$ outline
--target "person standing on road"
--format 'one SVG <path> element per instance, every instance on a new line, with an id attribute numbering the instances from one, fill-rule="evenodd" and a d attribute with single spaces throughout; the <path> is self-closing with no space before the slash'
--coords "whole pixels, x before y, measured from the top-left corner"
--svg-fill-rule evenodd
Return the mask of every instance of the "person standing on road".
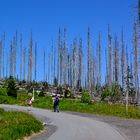
<path id="1" fill-rule="evenodd" d="M 28 106 L 29 106 L 28 110 L 31 111 L 32 103 L 32 97 L 30 97 L 28 101 Z"/>
<path id="2" fill-rule="evenodd" d="M 59 112 L 59 98 L 60 97 L 56 96 L 54 102 L 54 112 L 57 112 L 55 111 Z"/>

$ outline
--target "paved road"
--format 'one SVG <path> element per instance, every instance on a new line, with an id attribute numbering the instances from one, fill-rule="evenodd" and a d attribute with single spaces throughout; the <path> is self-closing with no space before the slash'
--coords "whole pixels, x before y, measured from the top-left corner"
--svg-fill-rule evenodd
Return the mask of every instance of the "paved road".
<path id="1" fill-rule="evenodd" d="M 87 140 L 124 140 L 126 139 L 122 136 L 121 136 L 119 132 L 118 132 L 112 127 L 106 123 L 95 120 L 88 118 L 83 117 L 65 113 L 61 112 L 59 113 L 55 113 L 51 111 L 45 110 L 43 109 L 33 108 L 31 112 L 34 115 L 38 118 L 45 118 L 41 120 L 44 121 L 48 124 L 51 125 L 55 126 L 54 125 L 57 127 L 56 133 L 55 131 L 49 138 L 46 138 L 46 140 Z M 28 112 L 28 108 L 27 107 L 12 105 L 0 105 L 0 107 L 10 110 L 16 110 Z"/>

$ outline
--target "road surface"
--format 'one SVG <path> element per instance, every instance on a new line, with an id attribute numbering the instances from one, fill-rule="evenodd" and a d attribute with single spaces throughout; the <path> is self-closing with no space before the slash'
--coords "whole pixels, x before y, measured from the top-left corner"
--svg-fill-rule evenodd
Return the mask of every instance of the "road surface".
<path id="1" fill-rule="evenodd" d="M 88 118 L 74 115 L 61 112 L 57 113 L 50 111 L 44 109 L 32 108 L 32 111 L 30 111 L 32 114 L 42 121 L 47 123 L 48 125 L 52 125 L 57 127 L 57 129 L 51 136 L 44 138 L 47 140 L 126 140 L 123 136 L 112 127 L 106 123 L 95 120 Z M 20 111 L 29 112 L 28 110 L 28 108 L 26 107 L 14 105 L 6 105 L 0 104 L 0 107 L 3 108 L 10 110 L 16 110 Z"/>

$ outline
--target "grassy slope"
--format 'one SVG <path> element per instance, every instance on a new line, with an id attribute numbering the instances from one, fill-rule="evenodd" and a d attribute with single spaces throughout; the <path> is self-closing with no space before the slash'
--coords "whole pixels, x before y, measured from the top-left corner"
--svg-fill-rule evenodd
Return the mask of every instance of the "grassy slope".
<path id="1" fill-rule="evenodd" d="M 129 106 L 128 112 L 128 116 L 127 114 L 126 116 L 125 105 L 118 105 L 120 104 L 115 105 L 111 105 L 104 103 L 99 102 L 95 102 L 89 105 L 90 104 L 85 104 L 80 102 L 79 100 L 63 99 L 60 102 L 60 109 L 62 110 L 69 111 L 73 111 L 87 113 L 91 113 L 105 115 L 115 116 L 127 118 L 140 119 L 140 110 L 137 108 L 139 107 Z M 30 98 L 25 94 L 18 94 L 18 95 L 17 99 L 12 98 L 0 93 L 0 103 L 14 104 L 25 105 L 26 107 L 27 103 L 27 99 Z M 35 100 L 36 100 L 33 104 L 33 106 L 41 108 L 52 109 L 53 109 L 53 102 L 51 98 L 49 97 L 39 97 L 35 96 Z"/>
<path id="2" fill-rule="evenodd" d="M 38 132 L 43 129 L 43 128 L 42 124 L 33 117 L 33 116 L 26 113 L 20 112 L 6 112 L 2 109 L 0 109 L 0 140 L 15 140 L 23 138 L 23 137 L 31 135 L 34 132 Z"/>
<path id="3" fill-rule="evenodd" d="M 140 110 L 137 108 L 139 107 L 129 106 L 128 115 L 126 115 L 125 107 L 126 106 L 117 104 L 115 105 L 110 105 L 106 103 L 97 102 L 91 103 L 93 104 L 88 104 L 82 103 L 78 100 L 64 99 L 63 98 L 60 102 L 60 109 L 66 111 L 73 111 L 77 112 L 90 113 L 103 115 L 107 115 L 121 117 L 127 118 L 140 119 Z M 33 103 L 33 106 L 43 108 L 51 109 L 53 108 L 53 104 L 50 98 L 44 98 L 46 97 L 39 99 L 38 102 Z"/>

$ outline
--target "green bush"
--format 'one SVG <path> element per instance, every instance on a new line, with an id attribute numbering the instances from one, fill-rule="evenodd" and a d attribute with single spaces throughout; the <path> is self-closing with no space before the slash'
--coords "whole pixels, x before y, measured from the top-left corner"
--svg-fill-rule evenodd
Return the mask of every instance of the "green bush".
<path id="1" fill-rule="evenodd" d="M 101 100 L 104 101 L 104 99 L 108 97 L 110 95 L 110 91 L 108 89 L 104 89 L 102 92 L 101 96 Z"/>
<path id="2" fill-rule="evenodd" d="M 45 97 L 45 92 L 42 90 L 39 94 L 38 96 L 41 97 Z"/>
<path id="3" fill-rule="evenodd" d="M 55 76 L 54 81 L 54 86 L 57 87 L 58 85 L 58 81 Z"/>
<path id="4" fill-rule="evenodd" d="M 82 91 L 82 95 L 81 100 L 82 103 L 86 103 L 90 104 L 91 102 L 91 97 L 87 91 Z"/>
<path id="5" fill-rule="evenodd" d="M 11 75 L 8 81 L 7 93 L 9 97 L 10 96 L 17 98 L 17 93 L 15 81 Z"/>
<path id="6" fill-rule="evenodd" d="M 7 90 L 4 88 L 0 88 L 0 95 L 7 96 Z"/>

